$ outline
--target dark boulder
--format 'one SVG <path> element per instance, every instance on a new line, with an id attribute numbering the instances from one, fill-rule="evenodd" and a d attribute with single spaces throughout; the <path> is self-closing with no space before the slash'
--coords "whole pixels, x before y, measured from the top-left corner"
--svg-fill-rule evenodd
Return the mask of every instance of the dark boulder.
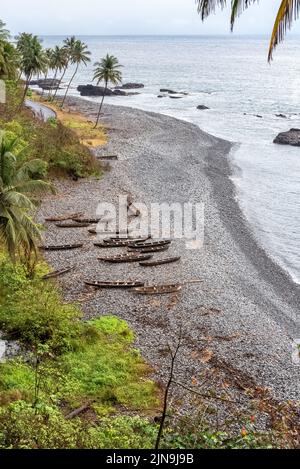
<path id="1" fill-rule="evenodd" d="M 274 143 L 279 144 L 296 146 L 300 146 L 300 129 L 296 128 L 293 128 L 289 130 L 290 131 L 280 133 L 274 140 Z"/>
<path id="2" fill-rule="evenodd" d="M 112 91 L 112 95 L 117 96 L 128 96 L 128 93 L 124 91 L 123 91 L 120 89 L 116 89 Z"/>
<path id="3" fill-rule="evenodd" d="M 107 96 L 113 96 L 114 92 L 110 89 L 106 89 L 106 92 L 104 87 L 91 85 L 81 85 L 76 88 L 80 92 L 81 96 L 92 96 L 96 97 L 103 96 L 105 92 L 106 97 Z"/>
<path id="4" fill-rule="evenodd" d="M 120 89 L 114 89 L 114 90 L 107 88 L 105 92 L 105 87 L 90 85 L 81 85 L 76 88 L 80 92 L 81 96 L 94 97 L 100 97 L 104 95 L 105 93 L 105 96 L 127 96 L 136 95 L 140 93 L 132 92 L 132 93 L 124 91 Z"/>
<path id="5" fill-rule="evenodd" d="M 145 85 L 141 83 L 126 83 L 120 86 L 116 87 L 116 89 L 135 89 L 144 88 Z"/>
<path id="6" fill-rule="evenodd" d="M 53 79 L 49 78 L 51 79 L 45 79 L 33 80 L 28 83 L 32 86 L 38 86 L 44 90 L 50 90 L 55 89 L 59 86 L 60 82 L 61 81 L 57 79 Z"/>
<path id="7" fill-rule="evenodd" d="M 168 89 L 161 88 L 163 89 L 160 89 L 160 93 L 176 94 L 178 93 L 172 90 Z"/>
<path id="8" fill-rule="evenodd" d="M 199 110 L 207 110 L 210 108 L 204 105 L 198 105 L 197 108 Z"/>

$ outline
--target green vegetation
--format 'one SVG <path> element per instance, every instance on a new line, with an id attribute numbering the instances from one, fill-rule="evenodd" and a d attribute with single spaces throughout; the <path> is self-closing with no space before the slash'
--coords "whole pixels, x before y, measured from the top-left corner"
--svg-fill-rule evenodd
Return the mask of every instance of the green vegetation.
<path id="1" fill-rule="evenodd" d="M 117 58 L 111 55 L 107 54 L 101 61 L 94 64 L 95 67 L 93 80 L 97 80 L 97 86 L 103 80 L 105 85 L 105 90 L 99 107 L 99 111 L 96 120 L 95 129 L 98 125 L 102 108 L 104 100 L 108 87 L 108 83 L 115 85 L 119 84 L 122 80 L 122 75 L 120 71 L 120 65 Z"/>
<path id="2" fill-rule="evenodd" d="M 114 317 L 105 316 L 100 319 L 87 322 L 80 321 L 80 310 L 74 305 L 64 304 L 57 288 L 52 284 L 45 284 L 39 276 L 45 271 L 45 266 L 40 266 L 38 275 L 33 279 L 28 279 L 21 264 L 13 265 L 3 254 L 0 263 L 0 328 L 9 338 L 20 341 L 24 349 L 23 357 L 0 364 L 0 448 L 67 448 L 89 447 L 94 448 L 114 447 L 123 448 L 151 446 L 155 436 L 155 425 L 149 423 L 146 416 L 155 412 L 159 403 L 159 393 L 155 384 L 146 377 L 150 371 L 132 345 L 134 337 L 126 323 Z M 88 413 L 69 421 L 66 417 L 73 410 L 79 408 L 88 403 Z M 123 408 L 124 416 L 114 417 L 119 408 Z M 132 417 L 132 413 L 137 411 L 145 417 Z"/>
<path id="3" fill-rule="evenodd" d="M 300 10 L 300 0 L 281 0 L 275 20 L 271 36 L 268 56 L 268 60 L 271 61 L 274 50 L 279 43 L 283 41 L 288 28 L 291 28 L 294 20 L 298 19 Z M 196 0 L 198 11 L 203 20 L 212 13 L 214 12 L 217 6 L 222 8 L 226 6 L 226 0 Z M 251 5 L 259 0 L 231 0 L 231 30 L 233 30 L 235 22 L 237 18 L 243 10 L 247 9 Z"/>
<path id="4" fill-rule="evenodd" d="M 63 108 L 65 101 L 71 85 L 78 71 L 80 64 L 84 64 L 86 67 L 88 62 L 90 62 L 90 57 L 91 53 L 88 49 L 88 47 L 85 43 L 80 40 L 72 40 L 74 41 L 69 41 L 70 45 L 66 47 L 68 47 L 69 61 L 75 66 L 75 70 L 68 84 L 61 106 Z"/>
<path id="5" fill-rule="evenodd" d="M 13 261 L 18 253 L 20 258 L 24 258 L 24 262 L 30 271 L 32 256 L 36 260 L 37 254 L 37 249 L 36 242 L 40 236 L 38 225 L 32 220 L 30 213 L 34 208 L 34 204 L 28 196 L 36 194 L 40 194 L 51 189 L 50 184 L 44 181 L 35 178 L 46 171 L 46 163 L 39 159 L 32 159 L 28 161 L 22 161 L 23 142 L 18 143 L 18 139 L 13 132 L 0 132 L 0 240 L 5 246 Z"/>

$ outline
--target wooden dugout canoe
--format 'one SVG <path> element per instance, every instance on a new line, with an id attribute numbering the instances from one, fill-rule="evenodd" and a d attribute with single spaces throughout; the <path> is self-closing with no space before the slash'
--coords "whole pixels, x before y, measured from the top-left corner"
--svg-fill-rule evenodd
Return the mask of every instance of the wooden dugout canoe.
<path id="1" fill-rule="evenodd" d="M 95 288 L 112 289 L 127 289 L 132 288 L 143 287 L 145 283 L 134 281 L 130 282 L 130 281 L 126 282 L 122 281 L 109 282 L 95 281 L 84 281 L 85 285 L 90 286 Z"/>
<path id="2" fill-rule="evenodd" d="M 140 266 L 145 267 L 153 267 L 165 265 L 175 263 L 180 261 L 181 259 L 181 257 L 176 257 L 172 258 L 168 258 L 155 261 L 151 261 L 145 262 L 140 263 Z"/>
<path id="3" fill-rule="evenodd" d="M 176 293 L 180 292 L 182 289 L 182 285 L 178 284 L 174 284 L 172 285 L 160 285 L 144 287 L 140 287 L 134 288 L 134 292 L 141 295 L 160 295 Z"/>
<path id="4" fill-rule="evenodd" d="M 46 251 L 56 251 L 71 250 L 78 249 L 82 247 L 83 247 L 83 243 L 77 243 L 79 244 L 61 245 L 51 245 L 41 246 L 40 249 Z"/>
<path id="5" fill-rule="evenodd" d="M 150 248 L 167 246 L 171 245 L 171 240 L 163 240 L 161 241 L 157 241 L 146 243 L 130 243 L 129 246 L 132 249 L 137 249 L 137 250 L 145 248 Z"/>
<path id="6" fill-rule="evenodd" d="M 75 266 L 70 266 L 63 269 L 51 272 L 50 273 L 43 276 L 42 279 L 43 280 L 47 280 L 57 278 L 70 272 L 75 269 Z"/>
<path id="7" fill-rule="evenodd" d="M 129 263 L 140 262 L 152 259 L 152 255 L 135 255 L 125 254 L 120 256 L 110 257 L 99 258 L 97 259 L 104 262 L 113 263 Z"/>
<path id="8" fill-rule="evenodd" d="M 62 229 L 70 229 L 85 228 L 89 226 L 89 224 L 77 223 L 73 222 L 75 223 L 60 223 L 56 224 L 56 227 Z"/>

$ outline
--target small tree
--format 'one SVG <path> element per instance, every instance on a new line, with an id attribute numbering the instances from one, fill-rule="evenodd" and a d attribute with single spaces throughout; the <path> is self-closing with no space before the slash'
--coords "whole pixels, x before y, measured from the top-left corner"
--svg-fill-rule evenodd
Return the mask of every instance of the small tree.
<path id="1" fill-rule="evenodd" d="M 99 110 L 96 121 L 95 128 L 97 128 L 99 121 L 104 100 L 108 87 L 108 83 L 115 85 L 119 84 L 122 80 L 122 74 L 120 68 L 123 66 L 119 64 L 118 60 L 115 56 L 107 54 L 101 61 L 95 63 L 94 76 L 93 81 L 97 79 L 97 86 L 103 80 L 105 84 L 105 89 L 103 95 L 99 108 Z"/>

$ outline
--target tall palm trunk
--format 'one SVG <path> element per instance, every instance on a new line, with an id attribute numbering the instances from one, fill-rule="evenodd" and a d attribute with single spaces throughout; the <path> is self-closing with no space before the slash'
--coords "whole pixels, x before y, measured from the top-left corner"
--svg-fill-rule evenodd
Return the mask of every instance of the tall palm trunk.
<path id="1" fill-rule="evenodd" d="M 100 117 L 103 104 L 105 96 L 106 96 L 106 94 L 108 86 L 108 81 L 105 81 L 105 88 L 102 99 L 100 104 L 98 113 L 96 123 L 94 128 L 96 129 L 98 125 Z"/>
<path id="2" fill-rule="evenodd" d="M 44 76 L 44 80 L 46 81 L 48 77 L 48 69 Z M 45 91 L 43 87 L 41 96 L 42 96 L 43 98 L 44 94 Z"/>
<path id="3" fill-rule="evenodd" d="M 63 108 L 65 101 L 69 91 L 71 85 L 78 71 L 79 65 L 79 64 L 78 62 L 74 73 L 69 83 L 65 94 L 61 105 L 61 108 Z"/>
<path id="4" fill-rule="evenodd" d="M 55 71 L 55 74 L 53 80 L 52 78 L 52 83 L 56 80 L 58 72 L 58 66 Z M 53 89 L 50 87 L 49 90 L 49 95 L 48 93 L 49 100 L 52 94 Z"/>
<path id="5" fill-rule="evenodd" d="M 32 75 L 32 73 L 26 77 L 26 81 L 24 91 L 21 102 L 20 106 L 20 110 L 21 109 L 25 101 L 26 97 L 29 87 L 30 82 L 32 78 L 33 73 Z"/>
<path id="6" fill-rule="evenodd" d="M 56 96 L 62 82 L 68 68 L 68 64 L 69 65 L 68 63 L 64 69 L 63 73 L 56 88 L 53 98 L 54 101 L 56 97 Z"/>

